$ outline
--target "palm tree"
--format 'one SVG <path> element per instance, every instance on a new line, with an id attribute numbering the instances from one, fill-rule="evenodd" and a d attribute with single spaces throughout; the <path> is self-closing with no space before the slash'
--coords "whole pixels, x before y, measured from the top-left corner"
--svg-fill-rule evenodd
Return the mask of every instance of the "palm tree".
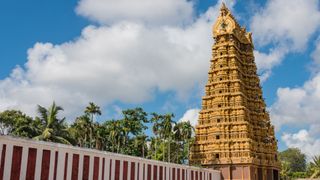
<path id="1" fill-rule="evenodd" d="M 94 115 L 100 115 L 102 114 L 99 106 L 98 106 L 92 102 L 91 103 L 90 101 L 89 106 L 86 107 L 85 112 L 87 114 L 91 116 L 91 124 L 93 121 Z M 93 133 L 93 129 L 91 129 L 90 134 L 90 148 L 92 148 Z"/>
<path id="2" fill-rule="evenodd" d="M 189 162 L 190 148 L 190 144 L 192 139 L 193 131 L 194 133 L 194 128 L 190 123 L 190 121 L 186 121 L 188 122 L 181 122 L 181 135 L 183 139 L 182 138 L 183 142 L 183 148 L 186 144 L 187 146 L 187 154 L 188 164 Z"/>
<path id="3" fill-rule="evenodd" d="M 313 173 L 311 177 L 311 179 L 314 178 L 319 178 L 320 176 L 320 154 L 319 156 L 315 156 L 314 155 L 313 160 L 310 164 L 312 173 Z"/>
<path id="4" fill-rule="evenodd" d="M 38 106 L 38 112 L 40 116 L 40 117 L 36 118 L 41 122 L 41 134 L 33 138 L 33 139 L 38 140 L 48 141 L 61 143 L 66 144 L 71 144 L 69 140 L 68 139 L 68 133 L 67 126 L 65 122 L 65 118 L 59 120 L 57 116 L 59 112 L 63 110 L 63 108 L 59 106 L 56 106 L 55 102 L 53 102 L 53 104 L 47 109 L 39 105 Z"/>
<path id="5" fill-rule="evenodd" d="M 166 114 L 165 113 L 163 122 L 162 124 L 163 136 L 168 142 L 168 162 L 172 161 L 170 160 L 171 152 L 170 153 L 171 149 L 171 143 L 172 135 L 173 125 L 176 123 L 171 119 L 174 118 L 174 114 Z"/>
<path id="6" fill-rule="evenodd" d="M 99 106 L 98 106 L 92 102 L 91 103 L 90 101 L 89 106 L 86 107 L 85 112 L 87 114 L 91 115 L 91 121 L 93 121 L 94 115 L 100 115 L 102 114 Z"/>

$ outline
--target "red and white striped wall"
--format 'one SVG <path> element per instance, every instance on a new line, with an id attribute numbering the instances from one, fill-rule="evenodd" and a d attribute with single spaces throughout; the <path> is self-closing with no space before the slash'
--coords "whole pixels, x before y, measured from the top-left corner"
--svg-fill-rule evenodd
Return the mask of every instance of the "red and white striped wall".
<path id="1" fill-rule="evenodd" d="M 0 136 L 0 180 L 88 180 L 220 180 L 220 171 L 213 170 L 162 162 L 124 155 L 81 148 L 59 144 L 43 142 L 28 140 L 6 136 Z"/>

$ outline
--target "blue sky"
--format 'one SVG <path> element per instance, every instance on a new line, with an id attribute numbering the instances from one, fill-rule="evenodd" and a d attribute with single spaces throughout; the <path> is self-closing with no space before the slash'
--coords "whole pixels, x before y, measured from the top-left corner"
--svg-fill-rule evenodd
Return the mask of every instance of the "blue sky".
<path id="1" fill-rule="evenodd" d="M 120 109 L 142 106 L 147 112 L 173 112 L 176 116 L 176 120 L 189 119 L 196 122 L 196 115 L 201 106 L 201 99 L 209 65 L 211 40 L 211 30 L 221 2 L 213 0 L 197 0 L 193 1 L 181 0 L 156 0 L 150 3 L 145 0 L 135 4 L 130 0 L 107 0 L 103 1 L 93 0 L 35 0 L 31 3 L 27 1 L 3 0 L 0 4 L 0 22 L 2 23 L 0 31 L 0 110 L 15 108 L 20 109 L 31 115 L 35 115 L 36 104 L 47 106 L 54 100 L 66 109 L 64 113 L 70 120 L 79 115 L 89 101 L 93 101 L 103 107 L 103 115 L 99 120 L 118 118 Z M 262 80 L 264 95 L 279 142 L 279 149 L 282 150 L 287 147 L 298 147 L 310 156 L 320 152 L 320 120 L 318 114 L 320 110 L 320 9 L 319 0 L 301 0 L 225 1 L 240 23 L 254 34 L 256 60 Z"/>

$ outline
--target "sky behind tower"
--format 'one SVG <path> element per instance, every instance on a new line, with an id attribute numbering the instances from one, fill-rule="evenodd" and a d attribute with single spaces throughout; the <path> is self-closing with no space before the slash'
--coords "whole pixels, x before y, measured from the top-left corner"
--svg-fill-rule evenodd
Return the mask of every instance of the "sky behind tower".
<path id="1" fill-rule="evenodd" d="M 212 26 L 218 14 L 221 1 L 211 0 L 152 0 L 138 0 L 134 3 L 130 0 L 35 0 L 31 3 L 27 1 L 3 0 L 0 4 L 0 21 L 2 25 L 0 31 L 0 110 L 19 109 L 34 117 L 37 103 L 48 107 L 54 100 L 65 109 L 64 114 L 71 122 L 74 117 L 79 116 L 88 102 L 92 101 L 103 107 L 103 115 L 99 120 L 118 118 L 122 109 L 140 106 L 149 112 L 172 112 L 176 114 L 176 121 L 188 119 L 195 123 L 201 104 L 201 97 L 204 91 L 211 52 L 210 48 L 213 42 L 211 32 Z M 298 147 L 310 156 L 320 151 L 320 142 L 320 80 L 320 0 L 282 0 L 240 1 L 224 0 L 239 22 L 252 32 L 255 45 L 255 54 L 265 98 L 272 121 L 275 126 L 280 150 L 290 147 Z"/>

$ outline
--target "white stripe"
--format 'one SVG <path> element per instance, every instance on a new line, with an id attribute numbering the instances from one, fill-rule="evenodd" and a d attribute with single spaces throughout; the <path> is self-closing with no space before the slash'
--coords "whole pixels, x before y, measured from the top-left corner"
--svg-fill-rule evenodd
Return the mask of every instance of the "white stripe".
<path id="1" fill-rule="evenodd" d="M 175 180 L 177 180 L 178 170 L 178 168 L 175 168 Z"/>
<path id="2" fill-rule="evenodd" d="M 138 165 L 139 163 L 138 162 L 134 162 L 135 164 L 135 176 L 134 180 L 138 180 Z"/>
<path id="3" fill-rule="evenodd" d="M 170 180 L 170 176 L 168 175 L 170 175 L 169 170 L 170 172 L 170 167 L 166 167 L 166 179 Z"/>
<path id="4" fill-rule="evenodd" d="M 149 178 L 148 177 L 148 164 L 145 163 L 145 179 Z"/>
<path id="5" fill-rule="evenodd" d="M 163 174 L 163 180 L 165 177 L 165 166 L 162 166 Z"/>
<path id="6" fill-rule="evenodd" d="M 57 174 L 56 179 L 61 180 L 64 178 L 65 161 L 66 156 L 66 152 L 64 151 L 59 151 L 58 154 L 58 161 L 57 170 Z"/>
<path id="7" fill-rule="evenodd" d="M 143 177 L 143 163 L 141 162 L 139 162 L 139 178 L 142 179 Z M 137 180 L 139 180 L 138 177 Z"/>
<path id="8" fill-rule="evenodd" d="M 89 180 L 93 179 L 93 175 L 94 163 L 94 156 L 92 155 L 90 155 L 89 171 Z"/>
<path id="9" fill-rule="evenodd" d="M 65 179 L 70 180 L 71 180 L 72 173 L 72 169 L 73 157 L 73 153 L 69 153 L 68 157 L 67 172 L 67 178 Z"/>
<path id="10" fill-rule="evenodd" d="M 128 173 L 127 177 L 127 180 L 130 180 L 131 178 L 131 163 L 132 162 L 128 161 L 128 170 L 127 175 Z"/>
<path id="11" fill-rule="evenodd" d="M 40 179 L 41 176 L 42 162 L 43 149 L 39 148 L 37 148 L 36 166 L 34 167 L 36 167 L 35 170 L 35 179 Z"/>
<path id="12" fill-rule="evenodd" d="M 29 148 L 27 147 L 23 147 L 22 155 L 21 168 L 20 180 L 25 180 L 26 178 L 27 160 L 28 162 L 28 152 Z"/>
<path id="13" fill-rule="evenodd" d="M 110 165 L 112 165 L 111 172 L 111 180 L 114 180 L 115 178 L 115 160 L 114 159 L 110 159 L 112 160 L 112 164 Z"/>
<path id="14" fill-rule="evenodd" d="M 151 170 L 150 169 L 151 176 L 150 174 L 151 179 L 153 179 L 153 175 L 154 173 L 153 168 L 154 170 L 153 164 L 150 164 Z"/>
<path id="15" fill-rule="evenodd" d="M 99 157 L 99 171 L 98 180 L 102 180 L 102 172 L 103 158 L 101 157 Z"/>
<path id="16" fill-rule="evenodd" d="M 11 171 L 12 161 L 13 149 L 13 145 L 11 144 L 6 144 L 6 152 L 5 159 L 4 174 L 3 178 L 4 180 L 8 180 L 10 179 Z"/>
<path id="17" fill-rule="evenodd" d="M 124 174 L 123 165 L 123 160 L 120 159 L 120 167 L 119 172 L 120 174 L 119 179 L 122 180 L 123 180 L 123 172 Z"/>
<path id="18" fill-rule="evenodd" d="M 55 158 L 55 150 L 50 150 L 50 160 L 49 175 L 49 180 L 53 180 L 54 176 L 54 172 Z"/>
<path id="19" fill-rule="evenodd" d="M 82 180 L 83 178 L 83 163 L 84 155 L 79 153 L 79 167 L 78 176 L 78 180 Z"/>
<path id="20" fill-rule="evenodd" d="M 104 172 L 105 170 L 105 175 L 104 180 L 111 180 L 109 179 L 110 175 L 109 177 L 110 173 L 110 160 L 109 157 L 108 159 L 106 155 L 105 160 L 105 168 Z"/>

